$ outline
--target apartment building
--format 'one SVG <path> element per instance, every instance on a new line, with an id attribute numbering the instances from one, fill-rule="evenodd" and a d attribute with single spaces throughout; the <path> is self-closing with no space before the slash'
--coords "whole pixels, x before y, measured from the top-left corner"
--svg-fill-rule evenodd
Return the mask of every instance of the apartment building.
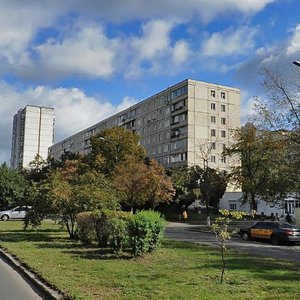
<path id="1" fill-rule="evenodd" d="M 86 154 L 91 151 L 90 138 L 93 135 L 113 126 L 120 126 L 138 133 L 141 138 L 140 143 L 145 147 L 148 156 L 155 159 L 167 168 L 185 165 L 207 165 L 212 168 L 227 169 L 230 163 L 221 154 L 225 146 L 231 143 L 230 131 L 240 127 L 240 89 L 188 79 L 165 89 L 164 90 L 114 115 L 55 144 L 49 148 L 49 155 L 57 159 L 66 151 Z"/>
<path id="2" fill-rule="evenodd" d="M 47 159 L 49 146 L 53 145 L 54 137 L 54 109 L 50 107 L 43 107 L 27 105 L 25 108 L 19 110 L 13 119 L 12 145 L 11 154 L 11 167 L 15 169 L 20 168 L 28 168 L 31 161 L 33 161 L 37 154 L 44 159 Z"/>

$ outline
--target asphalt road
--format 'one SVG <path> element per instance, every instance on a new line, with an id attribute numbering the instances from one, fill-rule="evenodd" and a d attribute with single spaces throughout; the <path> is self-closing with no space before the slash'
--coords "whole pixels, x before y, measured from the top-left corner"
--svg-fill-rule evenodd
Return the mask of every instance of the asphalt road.
<path id="1" fill-rule="evenodd" d="M 228 248 L 238 252 L 246 252 L 255 255 L 277 258 L 278 259 L 283 259 L 296 262 L 300 262 L 300 243 L 294 246 L 282 245 L 273 245 L 266 241 L 245 241 L 238 237 L 234 237 L 228 242 Z M 166 231 L 166 237 L 175 240 L 186 241 L 213 246 L 218 246 L 216 239 L 214 234 L 210 233 L 204 232 L 199 231 L 199 226 L 195 225 L 191 225 L 183 223 L 177 223 L 168 223 Z"/>
<path id="2" fill-rule="evenodd" d="M 33 287 L 15 270 L 8 264 L 0 258 L 0 300 L 35 300 L 46 299 L 46 297 L 41 295 L 37 295 L 38 291 Z"/>

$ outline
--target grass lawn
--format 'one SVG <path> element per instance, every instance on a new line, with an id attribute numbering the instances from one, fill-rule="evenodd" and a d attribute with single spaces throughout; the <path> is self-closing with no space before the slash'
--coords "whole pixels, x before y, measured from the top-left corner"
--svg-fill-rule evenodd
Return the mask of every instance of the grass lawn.
<path id="1" fill-rule="evenodd" d="M 22 231 L 22 222 L 16 221 L 0 222 L 0 245 L 15 255 L 49 282 L 67 294 L 73 299 L 163 299 L 245 299 L 300 299 L 300 265 L 293 263 L 266 258 L 260 258 L 245 254 L 227 253 L 228 270 L 226 274 L 226 282 L 222 284 L 218 283 L 221 267 L 220 257 L 217 250 L 208 247 L 170 241 L 165 241 L 163 246 L 156 254 L 137 259 L 133 258 L 126 252 L 123 258 L 116 257 L 107 250 L 100 250 L 96 248 L 85 248 L 80 243 L 69 240 L 66 231 L 58 225 L 51 223 L 45 223 L 37 230 Z"/>

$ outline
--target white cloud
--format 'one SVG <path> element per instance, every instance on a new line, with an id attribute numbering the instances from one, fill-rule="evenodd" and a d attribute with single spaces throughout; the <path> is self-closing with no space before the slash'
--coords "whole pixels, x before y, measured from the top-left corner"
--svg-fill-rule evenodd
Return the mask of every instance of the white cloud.
<path id="1" fill-rule="evenodd" d="M 300 24 L 296 26 L 296 27 L 293 31 L 293 35 L 291 39 L 288 47 L 287 48 L 287 55 L 292 55 L 296 53 L 298 53 L 299 55 L 300 49 Z"/>
<path id="2" fill-rule="evenodd" d="M 220 57 L 227 56 L 235 54 L 243 54 L 248 52 L 253 49 L 254 45 L 254 38 L 256 33 L 256 29 L 243 26 L 236 30 L 228 29 L 222 32 L 215 32 L 203 43 L 202 50 L 203 55 L 211 57 L 216 56 Z"/>
<path id="3" fill-rule="evenodd" d="M 50 69 L 54 67 L 69 72 L 75 72 L 98 77 L 108 77 L 114 73 L 114 62 L 119 43 L 118 39 L 108 39 L 104 33 L 102 27 L 93 25 L 95 26 L 84 27 L 77 32 L 72 32 L 69 36 L 65 37 L 62 41 L 50 39 L 46 43 L 36 47 L 39 54 L 42 65 Z"/>
<path id="4" fill-rule="evenodd" d="M 40 86 L 33 88 L 29 88 L 21 93 L 5 83 L 0 83 L 1 94 L 0 99 L 1 108 L 0 113 L 0 128 L 1 126 L 0 137 L 1 142 L 0 149 L 0 161 L 8 161 L 10 154 L 12 125 L 13 117 L 19 109 L 24 108 L 27 104 L 42 106 L 49 106 L 54 107 L 56 119 L 55 130 L 55 141 L 58 141 L 90 126 L 136 103 L 135 99 L 126 96 L 119 104 L 115 105 L 104 99 L 98 99 L 85 95 L 79 88 L 62 88 L 50 89 L 44 86 Z"/>

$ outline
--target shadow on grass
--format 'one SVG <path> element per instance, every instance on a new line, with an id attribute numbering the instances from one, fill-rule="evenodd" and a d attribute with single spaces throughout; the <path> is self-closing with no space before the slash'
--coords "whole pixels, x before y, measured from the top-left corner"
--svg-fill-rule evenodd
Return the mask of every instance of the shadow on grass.
<path id="1" fill-rule="evenodd" d="M 127 249 L 122 252 L 118 253 L 115 253 L 112 249 L 108 248 L 100 248 L 94 249 L 96 248 L 90 249 L 83 248 L 80 250 L 76 250 L 66 251 L 68 254 L 85 259 L 94 260 L 120 260 L 120 259 L 124 260 L 128 260 L 133 258 L 133 256 L 131 252 Z"/>

